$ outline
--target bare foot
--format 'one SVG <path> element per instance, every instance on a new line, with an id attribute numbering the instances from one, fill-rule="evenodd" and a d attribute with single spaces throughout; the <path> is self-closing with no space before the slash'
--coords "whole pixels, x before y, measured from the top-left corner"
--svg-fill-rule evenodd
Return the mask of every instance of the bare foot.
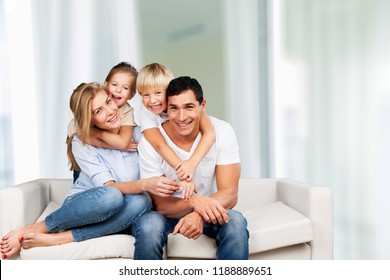
<path id="1" fill-rule="evenodd" d="M 5 259 L 11 257 L 19 252 L 21 248 L 21 244 L 20 243 L 22 234 L 26 233 L 27 232 L 47 232 L 43 221 L 35 224 L 29 225 L 23 228 L 9 232 L 2 238 L 1 243 L 1 250 L 2 258 Z"/>
<path id="2" fill-rule="evenodd" d="M 25 233 L 20 236 L 21 241 L 20 244 L 24 249 L 28 249 L 36 247 L 41 247 L 57 245 L 63 244 L 75 241 L 72 234 L 71 235 L 71 231 L 64 231 L 66 232 L 54 233 L 41 233 L 31 232 Z"/>
<path id="3" fill-rule="evenodd" d="M 20 251 L 21 247 L 19 241 L 19 236 L 23 233 L 23 229 L 19 229 L 19 230 L 12 231 L 7 234 L 2 238 L 1 245 L 1 249 L 2 259 L 6 259 L 16 254 Z"/>

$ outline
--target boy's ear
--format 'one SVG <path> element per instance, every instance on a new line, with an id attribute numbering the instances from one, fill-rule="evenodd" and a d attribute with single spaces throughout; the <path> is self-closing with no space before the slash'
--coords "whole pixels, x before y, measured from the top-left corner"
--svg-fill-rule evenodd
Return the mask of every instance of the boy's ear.
<path id="1" fill-rule="evenodd" d="M 104 83 L 104 87 L 106 87 L 108 83 L 107 82 L 106 80 Z"/>

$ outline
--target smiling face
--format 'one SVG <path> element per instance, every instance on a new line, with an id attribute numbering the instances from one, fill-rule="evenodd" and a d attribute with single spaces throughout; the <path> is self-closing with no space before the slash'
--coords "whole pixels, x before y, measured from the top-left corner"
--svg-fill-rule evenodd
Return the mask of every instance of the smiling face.
<path id="1" fill-rule="evenodd" d="M 159 115 L 165 111 L 166 109 L 166 90 L 158 87 L 150 87 L 145 89 L 141 92 L 142 100 L 142 101 L 145 107 L 146 108 L 150 111 L 154 113 Z"/>
<path id="2" fill-rule="evenodd" d="M 135 77 L 134 77 L 128 73 L 124 72 L 116 72 L 110 79 L 110 80 L 105 83 L 105 87 L 106 86 L 111 98 L 118 106 L 120 108 L 130 99 L 134 96 L 132 91 L 134 82 L 135 82 Z"/>
<path id="3" fill-rule="evenodd" d="M 168 99 L 168 106 L 167 111 L 169 118 L 171 127 L 176 136 L 187 137 L 194 139 L 196 138 L 200 130 L 200 122 L 201 114 L 205 106 L 205 101 L 204 99 L 200 105 L 195 96 L 192 90 L 186 90 L 181 93 L 177 95 L 171 96 Z"/>
<path id="4" fill-rule="evenodd" d="M 115 131 L 120 129 L 121 122 L 118 111 L 118 107 L 116 103 L 110 98 L 104 90 L 98 90 L 91 101 L 92 120 L 92 124 L 101 129 L 111 131 Z"/>

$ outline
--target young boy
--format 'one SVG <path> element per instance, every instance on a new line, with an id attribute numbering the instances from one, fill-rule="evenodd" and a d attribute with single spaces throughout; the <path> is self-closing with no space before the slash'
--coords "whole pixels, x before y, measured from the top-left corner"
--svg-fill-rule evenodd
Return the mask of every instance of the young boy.
<path id="1" fill-rule="evenodd" d="M 137 90 L 142 97 L 142 101 L 144 106 L 142 110 L 140 119 L 141 125 L 141 131 L 146 138 L 157 152 L 176 170 L 176 174 L 180 182 L 182 189 L 182 197 L 187 200 L 191 197 L 194 191 L 196 192 L 196 187 L 192 179 L 195 171 L 199 163 L 215 141 L 215 132 L 212 124 L 207 114 L 203 110 L 200 125 L 200 129 L 202 133 L 202 137 L 198 147 L 190 158 L 186 160 L 181 160 L 171 148 L 167 144 L 158 127 L 169 118 L 166 113 L 166 89 L 169 83 L 174 77 L 170 69 L 165 66 L 158 63 L 152 63 L 142 68 L 138 74 L 136 84 Z"/>

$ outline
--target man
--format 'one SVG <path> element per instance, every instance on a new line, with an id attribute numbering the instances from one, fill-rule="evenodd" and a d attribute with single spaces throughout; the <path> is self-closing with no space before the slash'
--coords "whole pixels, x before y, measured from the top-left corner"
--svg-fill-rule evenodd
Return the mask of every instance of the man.
<path id="1" fill-rule="evenodd" d="M 155 234 L 150 237 L 150 228 L 144 231 L 149 233 L 149 243 L 160 248 L 148 248 L 149 253 L 145 253 L 144 258 L 161 258 L 163 246 L 169 233 L 175 234 L 179 233 L 191 239 L 197 239 L 202 233 L 216 239 L 217 246 L 216 259 L 248 259 L 248 234 L 246 221 L 242 214 L 232 209 L 237 202 L 238 188 L 238 183 L 240 175 L 240 161 L 236 137 L 231 125 L 223 121 L 211 118 L 216 134 L 216 141 L 196 169 L 194 176 L 197 191 L 189 200 L 182 199 L 182 194 L 178 192 L 166 197 L 158 197 L 151 194 L 156 210 L 163 215 L 156 215 L 153 219 L 139 221 L 135 231 L 138 239 L 143 240 L 140 236 L 144 227 L 153 226 Z M 166 91 L 168 120 L 159 127 L 166 141 L 182 160 L 188 159 L 201 139 L 200 118 L 205 108 L 206 102 L 203 98 L 203 91 L 197 80 L 189 77 L 179 77 L 171 81 Z M 155 151 L 147 140 L 143 137 L 138 145 L 141 177 L 164 176 L 177 179 L 176 171 Z M 159 236 L 162 240 L 158 241 Z"/>

